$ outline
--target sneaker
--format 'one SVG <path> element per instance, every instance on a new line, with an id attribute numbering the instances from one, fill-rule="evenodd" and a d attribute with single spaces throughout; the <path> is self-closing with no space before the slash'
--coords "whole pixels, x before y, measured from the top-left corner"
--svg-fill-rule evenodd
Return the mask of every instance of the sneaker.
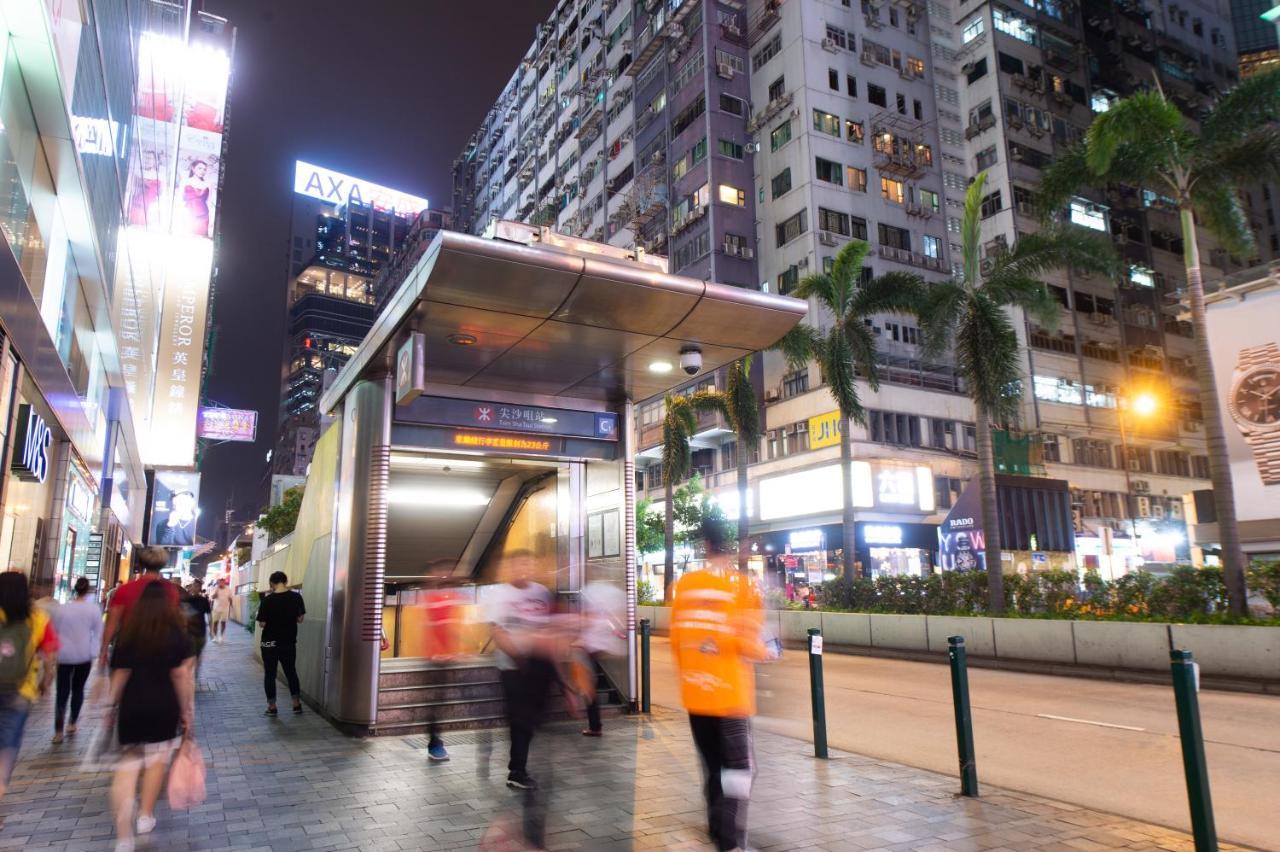
<path id="1" fill-rule="evenodd" d="M 60 744 L 64 742 L 64 734 L 60 731 L 55 733 L 51 740 L 52 744 Z"/>
<path id="2" fill-rule="evenodd" d="M 535 780 L 526 773 L 522 772 L 519 773 L 513 772 L 508 775 L 506 783 L 508 787 L 515 789 L 528 790 L 537 790 L 537 784 Z"/>
<path id="3" fill-rule="evenodd" d="M 588 728 L 581 731 L 583 736 L 590 737 L 602 737 L 602 730 L 595 730 Z"/>
<path id="4" fill-rule="evenodd" d="M 144 835 L 152 832 L 156 825 L 156 819 L 154 816 L 138 815 L 135 826 L 137 835 Z"/>
<path id="5" fill-rule="evenodd" d="M 263 715 L 270 717 L 274 717 L 278 716 L 278 709 L 275 707 L 268 707 Z"/>
<path id="6" fill-rule="evenodd" d="M 116 842 L 114 848 L 115 852 L 134 852 L 135 848 L 135 842 L 131 839 L 121 839 Z"/>
<path id="7" fill-rule="evenodd" d="M 73 736 L 77 733 L 78 727 L 77 723 L 72 722 L 67 725 L 66 730 L 66 734 L 68 737 Z"/>
<path id="8" fill-rule="evenodd" d="M 428 747 L 428 755 L 430 760 L 440 762 L 450 761 L 450 757 L 442 741 L 437 740 L 430 743 Z"/>
<path id="9" fill-rule="evenodd" d="M 292 710 L 295 715 L 301 715 L 303 712 L 303 707 L 300 702 L 293 705 Z"/>

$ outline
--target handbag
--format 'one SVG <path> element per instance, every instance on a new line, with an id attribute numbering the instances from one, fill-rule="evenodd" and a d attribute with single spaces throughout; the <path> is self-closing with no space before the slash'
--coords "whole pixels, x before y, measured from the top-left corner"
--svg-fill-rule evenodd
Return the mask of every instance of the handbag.
<path id="1" fill-rule="evenodd" d="M 105 713 L 93 731 L 88 748 L 81 761 L 81 771 L 88 772 L 114 771 L 121 752 L 116 724 L 116 713 L 113 707 Z"/>
<path id="2" fill-rule="evenodd" d="M 184 737 L 170 768 L 167 789 L 167 795 L 170 808 L 177 810 L 184 810 L 202 803 L 206 798 L 206 771 L 201 750 L 192 738 Z"/>

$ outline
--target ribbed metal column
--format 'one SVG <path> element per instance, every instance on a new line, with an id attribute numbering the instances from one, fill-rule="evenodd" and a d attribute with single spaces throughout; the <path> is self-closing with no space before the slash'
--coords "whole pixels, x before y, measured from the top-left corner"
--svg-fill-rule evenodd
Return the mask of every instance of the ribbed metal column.
<path id="1" fill-rule="evenodd" d="M 635 471 L 635 451 L 636 439 L 634 423 L 634 404 L 628 400 L 622 411 L 623 427 L 623 477 L 625 549 L 625 567 L 628 667 L 628 700 L 633 711 L 637 708 L 638 694 L 637 659 L 636 649 L 637 581 Z"/>

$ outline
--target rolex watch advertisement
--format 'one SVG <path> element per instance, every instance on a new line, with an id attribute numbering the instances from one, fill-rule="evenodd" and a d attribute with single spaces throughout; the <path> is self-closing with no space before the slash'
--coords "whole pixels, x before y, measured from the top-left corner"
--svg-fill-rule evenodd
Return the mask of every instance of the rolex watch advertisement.
<path id="1" fill-rule="evenodd" d="M 1208 334 L 1217 386 L 1223 402 L 1224 425 L 1234 481 L 1235 501 L 1239 518 L 1244 521 L 1275 517 L 1280 499 L 1280 288 L 1270 286 L 1245 292 L 1210 296 L 1208 307 Z"/>

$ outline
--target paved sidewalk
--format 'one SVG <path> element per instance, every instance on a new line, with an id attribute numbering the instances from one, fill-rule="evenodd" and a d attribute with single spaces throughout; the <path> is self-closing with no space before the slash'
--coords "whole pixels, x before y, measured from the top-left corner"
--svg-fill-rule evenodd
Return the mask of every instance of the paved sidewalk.
<path id="1" fill-rule="evenodd" d="M 233 624 L 228 644 L 206 649 L 198 701 L 198 734 L 209 764 L 209 801 L 189 812 L 172 812 L 162 803 L 156 832 L 139 843 L 139 850 L 432 850 L 476 848 L 482 838 L 519 826 L 522 799 L 505 787 L 505 739 L 499 734 L 457 734 L 450 741 L 451 763 L 428 764 L 424 737 L 353 739 L 342 736 L 312 712 L 294 718 L 283 696 L 281 718 L 262 717 L 261 668 L 252 660 L 248 635 Z M 751 846 L 764 850 L 1192 849 L 1189 838 L 1177 832 L 1030 796 L 988 789 L 979 801 L 957 798 L 953 778 L 840 752 L 827 762 L 814 761 L 807 745 L 788 738 L 761 734 L 755 742 L 759 770 L 751 806 Z M 553 850 L 707 849 L 698 767 L 682 714 L 658 710 L 651 719 L 608 719 L 604 739 L 584 740 L 573 725 L 553 725 L 535 740 L 529 768 L 545 785 L 547 847 Z M 110 850 L 112 828 L 106 809 L 107 776 L 79 773 L 79 751 L 86 746 L 99 709 L 86 708 L 80 736 L 60 746 L 51 746 L 51 697 L 33 711 L 9 795 L 0 802 L 0 849 Z"/>

